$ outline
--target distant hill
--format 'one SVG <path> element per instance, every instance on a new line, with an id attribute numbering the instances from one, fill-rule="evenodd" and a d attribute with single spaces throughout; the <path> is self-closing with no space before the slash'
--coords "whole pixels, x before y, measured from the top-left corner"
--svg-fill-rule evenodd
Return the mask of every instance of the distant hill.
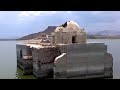
<path id="1" fill-rule="evenodd" d="M 41 33 L 52 34 L 50 33 L 54 32 L 54 30 L 58 27 L 56 26 L 48 26 L 47 29 L 46 29 Z"/>
<path id="2" fill-rule="evenodd" d="M 110 30 L 103 30 L 105 31 L 100 31 L 96 33 L 96 35 L 109 36 L 113 36 L 120 35 L 120 31 Z"/>
<path id="3" fill-rule="evenodd" d="M 36 33 L 30 34 L 21 38 L 18 39 L 21 40 L 27 40 L 36 38 L 37 40 L 37 36 L 39 39 L 39 36 L 43 35 L 47 35 L 45 34 L 50 35 L 52 31 L 53 32 L 56 28 L 58 26 L 48 26 L 47 29 L 44 30 L 44 31 Z"/>
<path id="4" fill-rule="evenodd" d="M 0 39 L 0 41 L 15 41 L 17 39 Z"/>
<path id="5" fill-rule="evenodd" d="M 104 31 L 94 32 L 95 33 L 88 32 L 87 34 L 87 38 L 90 39 L 104 39 L 108 38 L 113 39 L 120 39 L 120 31 L 110 30 L 102 30 Z M 50 35 L 53 31 L 54 33 L 54 29 L 55 30 L 57 26 L 48 26 L 44 31 L 36 33 L 30 34 L 19 39 L 17 40 L 25 40 L 34 39 L 38 39 L 43 35 Z"/>
<path id="6" fill-rule="evenodd" d="M 112 30 L 102 30 L 104 31 L 100 31 L 92 34 L 93 33 L 88 33 L 87 37 L 88 35 L 88 38 L 97 39 L 120 39 L 120 31 Z"/>

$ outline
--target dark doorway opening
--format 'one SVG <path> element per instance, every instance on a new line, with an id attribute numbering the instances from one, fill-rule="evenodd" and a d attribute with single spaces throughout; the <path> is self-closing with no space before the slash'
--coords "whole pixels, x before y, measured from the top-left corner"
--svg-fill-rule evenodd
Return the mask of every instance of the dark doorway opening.
<path id="1" fill-rule="evenodd" d="M 20 58 L 22 58 L 23 57 L 22 52 L 22 50 L 20 50 Z"/>
<path id="2" fill-rule="evenodd" d="M 72 36 L 72 43 L 76 43 L 76 36 Z"/>
<path id="3" fill-rule="evenodd" d="M 52 43 L 55 44 L 55 37 L 53 35 L 52 39 L 53 37 Z"/>

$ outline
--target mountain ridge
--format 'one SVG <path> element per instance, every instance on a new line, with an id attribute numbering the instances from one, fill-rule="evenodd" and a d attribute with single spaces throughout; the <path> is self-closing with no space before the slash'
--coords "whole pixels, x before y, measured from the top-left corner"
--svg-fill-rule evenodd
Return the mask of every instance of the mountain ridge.
<path id="1" fill-rule="evenodd" d="M 36 33 L 34 33 L 24 36 L 18 39 L 23 40 L 27 40 L 36 38 L 42 35 L 50 35 L 52 31 L 53 32 L 56 28 L 58 26 L 48 26 L 44 31 Z"/>
<path id="2" fill-rule="evenodd" d="M 99 39 L 109 38 L 120 39 L 120 31 L 112 30 L 102 30 L 104 31 L 93 32 L 95 33 L 89 32 L 87 34 L 87 38 L 90 39 L 94 39 L 101 38 Z M 41 37 L 43 35 L 50 35 L 53 31 L 54 33 L 54 30 L 58 27 L 56 26 L 48 26 L 44 31 L 36 33 L 33 33 L 20 38 L 17 40 L 24 40 L 35 39 L 39 39 L 39 37 Z"/>

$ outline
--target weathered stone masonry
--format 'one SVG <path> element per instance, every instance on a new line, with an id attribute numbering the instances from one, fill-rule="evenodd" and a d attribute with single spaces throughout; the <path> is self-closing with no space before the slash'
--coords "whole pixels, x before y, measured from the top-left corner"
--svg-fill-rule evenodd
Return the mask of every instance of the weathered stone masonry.
<path id="1" fill-rule="evenodd" d="M 66 44 L 81 43 L 86 43 L 86 39 L 87 37 L 85 32 L 84 29 L 80 29 L 79 25 L 76 23 L 72 21 L 71 21 L 64 23 L 68 26 L 64 27 L 63 26 L 65 25 L 60 26 L 56 28 L 55 33 L 54 31 L 51 35 L 51 44 L 55 45 L 54 44 L 56 45 L 57 44 Z"/>
<path id="2" fill-rule="evenodd" d="M 51 44 L 50 44 L 46 46 L 37 45 L 39 46 L 33 45 L 34 46 L 30 45 L 31 46 L 25 45 L 18 45 L 16 46 L 17 50 L 17 65 L 23 69 L 24 71 L 28 73 L 33 72 L 34 75 L 38 78 L 42 78 L 46 77 L 51 78 L 89 78 L 112 77 L 113 75 L 113 58 L 111 54 L 107 52 L 107 45 L 106 45 L 103 43 L 87 43 L 86 40 L 86 34 L 84 30 L 85 29 L 80 29 L 79 25 L 75 22 L 73 21 L 69 21 L 62 25 L 61 25 L 54 30 L 56 31 L 51 34 Z"/>
<path id="3" fill-rule="evenodd" d="M 22 69 L 24 70 L 24 74 L 31 74 L 32 72 L 33 65 L 32 56 L 31 48 L 29 46 L 23 45 L 16 45 L 17 53 L 17 66 L 18 66 Z"/>
<path id="4" fill-rule="evenodd" d="M 54 71 L 54 78 L 74 78 L 78 77 L 81 78 L 87 78 L 104 77 L 112 77 L 112 58 L 111 54 L 107 53 L 106 50 L 106 45 L 103 44 L 105 43 L 90 43 L 88 44 L 81 44 L 67 45 L 66 48 L 66 54 L 62 57 L 57 59 L 55 64 Z"/>
<path id="5" fill-rule="evenodd" d="M 53 71 L 54 64 L 53 63 L 55 58 L 60 55 L 60 52 L 58 48 L 54 47 L 48 47 L 44 48 L 36 49 L 38 48 L 32 48 L 33 63 L 33 73 L 39 78 L 47 76 L 45 77 L 47 77 L 49 73 L 49 72 Z"/>

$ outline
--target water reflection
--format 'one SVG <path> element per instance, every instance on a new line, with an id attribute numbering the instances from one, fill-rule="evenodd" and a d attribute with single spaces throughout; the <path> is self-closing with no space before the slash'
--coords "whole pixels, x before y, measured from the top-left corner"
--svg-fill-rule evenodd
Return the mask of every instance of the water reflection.
<path id="1" fill-rule="evenodd" d="M 22 68 L 16 67 L 16 75 L 15 79 L 35 79 L 37 78 L 33 75 L 26 75 L 22 74 L 25 72 L 21 69 Z"/>

